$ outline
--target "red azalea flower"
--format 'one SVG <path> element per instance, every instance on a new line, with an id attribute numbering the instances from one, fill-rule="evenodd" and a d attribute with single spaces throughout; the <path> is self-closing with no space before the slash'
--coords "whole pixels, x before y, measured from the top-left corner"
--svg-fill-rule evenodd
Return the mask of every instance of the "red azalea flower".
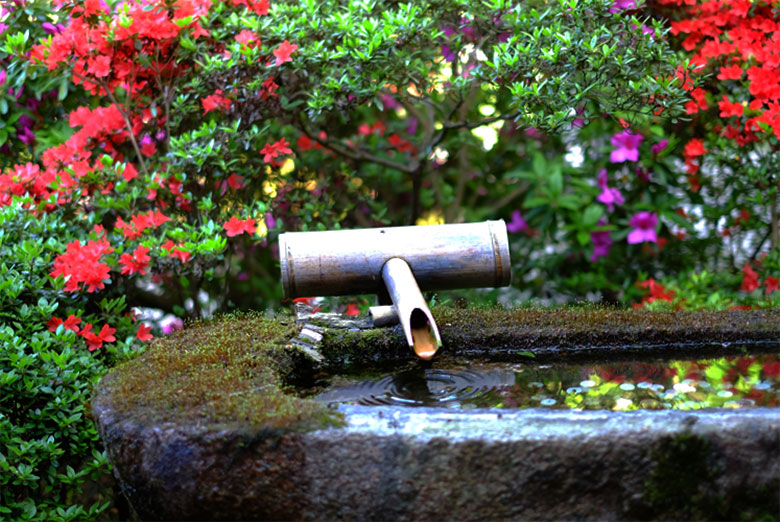
<path id="1" fill-rule="evenodd" d="M 65 329 L 73 331 L 77 333 L 79 332 L 79 328 L 77 325 L 81 322 L 81 318 L 75 316 L 71 314 L 65 321 L 56 317 L 52 317 L 47 323 L 48 330 L 51 332 L 55 332 L 57 328 L 60 324 L 63 324 Z"/>
<path id="2" fill-rule="evenodd" d="M 722 80 L 738 80 L 742 77 L 743 71 L 742 67 L 739 65 L 733 65 L 731 66 L 722 66 L 718 75 L 717 74 L 717 79 Z"/>
<path id="3" fill-rule="evenodd" d="M 227 232 L 227 237 L 233 237 L 245 232 L 251 235 L 255 233 L 256 229 L 256 220 L 251 218 L 245 220 L 241 220 L 234 216 L 230 220 L 224 223 L 223 227 Z"/>
<path id="4" fill-rule="evenodd" d="M 777 277 L 768 276 L 765 281 L 766 291 L 767 294 L 773 292 L 778 291 L 780 279 L 776 278 Z"/>
<path id="5" fill-rule="evenodd" d="M 282 154 L 289 154 L 293 151 L 289 148 L 289 144 L 284 137 L 278 141 L 272 144 L 267 144 L 261 149 L 260 153 L 264 155 L 263 161 L 266 163 L 272 163 L 275 158 Z"/>
<path id="6" fill-rule="evenodd" d="M 725 118 L 733 116 L 741 117 L 744 111 L 744 107 L 741 103 L 737 102 L 732 103 L 728 99 L 724 93 L 722 100 L 718 102 L 718 106 L 720 110 L 720 116 Z"/>
<path id="7" fill-rule="evenodd" d="M 152 328 L 143 323 L 141 323 L 138 328 L 136 336 L 138 340 L 145 342 L 151 340 L 154 336 L 150 333 Z"/>
<path id="8" fill-rule="evenodd" d="M 65 290 L 69 292 L 79 291 L 82 282 L 89 292 L 105 288 L 104 281 L 109 279 L 110 267 L 100 261 L 102 256 L 113 251 L 105 237 L 97 240 L 90 240 L 86 245 L 82 245 L 80 241 L 74 241 L 68 244 L 65 253 L 58 255 L 53 264 L 53 269 L 49 276 L 55 278 L 61 275 L 66 278 Z"/>
<path id="9" fill-rule="evenodd" d="M 217 89 L 214 94 L 210 95 L 203 99 L 201 101 L 204 111 L 204 115 L 213 110 L 226 110 L 230 108 L 232 102 L 228 99 L 222 96 L 222 89 Z"/>
<path id="10" fill-rule="evenodd" d="M 757 273 L 753 270 L 747 262 L 743 268 L 743 278 L 740 290 L 747 292 L 751 292 L 755 290 L 759 287 L 759 282 Z"/>
<path id="11" fill-rule="evenodd" d="M 276 58 L 275 65 L 278 66 L 286 62 L 292 62 L 291 54 L 299 47 L 295 44 L 290 44 L 286 39 L 277 49 L 273 50 L 273 53 Z"/>
<path id="12" fill-rule="evenodd" d="M 686 145 L 684 149 L 684 156 L 691 158 L 700 156 L 706 153 L 707 151 L 703 144 L 701 140 L 694 138 L 689 141 Z"/>
<path id="13" fill-rule="evenodd" d="M 228 186 L 234 190 L 238 190 L 244 187 L 245 183 L 242 177 L 234 173 L 229 176 L 227 182 Z"/>
<path id="14" fill-rule="evenodd" d="M 122 271 L 120 272 L 124 275 L 130 275 L 137 273 L 144 276 L 146 272 L 145 270 L 148 266 L 151 258 L 146 254 L 151 250 L 143 245 L 140 245 L 133 251 L 132 255 L 128 253 L 125 253 L 120 256 L 119 262 L 122 266 Z"/>
<path id="15" fill-rule="evenodd" d="M 96 334 L 91 331 L 93 324 L 87 323 L 80 334 L 86 341 L 89 351 L 94 351 L 100 348 L 104 342 L 112 342 L 116 340 L 113 334 L 116 332 L 116 328 L 110 328 L 108 324 L 104 324 L 99 333 Z"/>

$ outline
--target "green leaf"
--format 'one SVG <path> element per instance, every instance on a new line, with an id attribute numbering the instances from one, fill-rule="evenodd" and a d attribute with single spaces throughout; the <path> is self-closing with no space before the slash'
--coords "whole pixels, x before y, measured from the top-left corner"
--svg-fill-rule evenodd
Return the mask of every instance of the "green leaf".
<path id="1" fill-rule="evenodd" d="M 582 220 L 582 224 L 587 227 L 591 227 L 595 225 L 602 216 L 604 211 L 603 206 L 596 204 L 592 204 L 587 207 L 584 212 Z"/>
<path id="2" fill-rule="evenodd" d="M 67 78 L 62 78 L 59 85 L 58 90 L 57 97 L 58 101 L 64 100 L 67 96 L 69 89 L 69 82 Z"/>

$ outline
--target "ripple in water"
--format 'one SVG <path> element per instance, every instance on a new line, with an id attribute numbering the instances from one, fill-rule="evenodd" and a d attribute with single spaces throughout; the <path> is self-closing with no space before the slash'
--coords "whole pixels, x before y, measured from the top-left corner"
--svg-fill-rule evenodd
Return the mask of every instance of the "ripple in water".
<path id="1" fill-rule="evenodd" d="M 693 361 L 621 362 L 593 365 L 572 365 L 518 366 L 501 363 L 478 364 L 467 367 L 420 368 L 361 379 L 355 376 L 333 376 L 328 388 L 313 399 L 329 403 L 349 403 L 367 405 L 424 406 L 458 408 L 532 408 L 629 410 L 638 409 L 670 409 L 780 407 L 780 357 L 772 353 L 755 356 L 734 357 Z"/>
<path id="2" fill-rule="evenodd" d="M 315 400 L 325 402 L 349 402 L 364 405 L 386 405 L 458 407 L 465 403 L 472 404 L 497 387 L 514 384 L 514 374 L 510 372 L 480 372 L 457 369 L 441 369 L 429 368 L 411 370 L 330 390 L 315 397 Z"/>

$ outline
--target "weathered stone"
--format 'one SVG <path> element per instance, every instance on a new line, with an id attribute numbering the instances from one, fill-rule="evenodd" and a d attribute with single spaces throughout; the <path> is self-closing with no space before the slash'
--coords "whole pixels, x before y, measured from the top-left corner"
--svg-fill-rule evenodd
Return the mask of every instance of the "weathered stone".
<path id="1" fill-rule="evenodd" d="M 497 412 L 493 410 L 461 411 L 388 407 L 343 406 L 347 427 L 299 434 L 261 433 L 251 436 L 224 431 L 211 431 L 206 424 L 144 426 L 115 419 L 110 406 L 97 398 L 95 413 L 122 488 L 142 520 L 508 520 L 595 520 L 689 518 L 710 519 L 753 519 L 780 514 L 780 417 L 777 410 L 622 412 L 527 410 Z M 682 494 L 678 499 L 659 495 L 671 484 Z"/>
<path id="2" fill-rule="evenodd" d="M 292 369 L 315 372 L 321 355 L 325 366 L 361 366 L 413 357 L 397 330 L 342 330 L 305 324 L 281 340 L 270 326 L 246 328 L 240 319 L 213 327 L 219 341 L 198 352 L 185 342 L 207 338 L 208 325 L 178 340 L 160 341 L 132 366 L 119 367 L 101 381 L 93 398 L 93 412 L 121 487 L 142 520 L 365 520 L 756 519 L 780 517 L 780 409 L 612 412 L 608 411 L 407 409 L 388 406 L 340 406 L 345 426 L 305 432 L 300 427 L 334 425 L 329 409 L 291 406 L 279 417 L 292 424 L 280 425 L 276 415 L 260 415 L 261 422 L 244 422 L 242 404 L 233 405 L 228 423 L 219 408 L 226 398 L 255 393 L 245 374 L 257 380 L 260 371 L 251 342 L 286 361 L 275 371 L 289 383 Z M 780 311 L 700 315 L 643 315 L 606 311 L 524 312 L 444 311 L 437 317 L 445 338 L 444 356 L 483 358 L 516 357 L 519 350 L 529 350 L 537 362 L 684 355 L 742 354 L 736 340 L 752 340 L 751 350 L 776 353 L 780 334 Z M 178 371 L 195 360 L 221 388 L 198 404 L 204 386 L 193 384 L 200 370 L 186 366 L 190 379 L 167 379 L 166 367 Z M 131 370 L 142 376 L 160 374 L 159 383 L 119 386 Z M 567 323 L 593 315 L 591 325 Z M 276 380 L 258 380 L 256 387 L 266 389 Z M 675 339 L 709 344 L 674 345 Z M 174 397 L 188 396 L 178 411 Z M 148 397 L 165 397 L 166 408 Z M 295 354 L 311 350 L 301 362 Z M 266 395 L 276 401 L 280 389 Z M 493 314 L 497 324 L 484 323 Z"/>

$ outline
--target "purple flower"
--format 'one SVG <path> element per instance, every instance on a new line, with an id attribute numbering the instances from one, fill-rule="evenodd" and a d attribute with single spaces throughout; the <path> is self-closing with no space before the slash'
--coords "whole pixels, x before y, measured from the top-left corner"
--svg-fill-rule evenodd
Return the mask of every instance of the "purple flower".
<path id="1" fill-rule="evenodd" d="M 176 317 L 170 317 L 170 316 L 163 319 L 161 326 L 162 333 L 166 335 L 170 334 L 177 330 L 183 329 L 183 321 Z"/>
<path id="2" fill-rule="evenodd" d="M 442 54 L 446 62 L 451 62 L 455 61 L 456 56 L 453 50 L 451 50 L 449 46 L 443 43 L 442 48 Z"/>
<path id="3" fill-rule="evenodd" d="M 400 108 L 401 106 L 392 96 L 388 95 L 383 95 L 381 99 L 384 106 L 385 110 L 390 110 Z"/>
<path id="4" fill-rule="evenodd" d="M 415 117 L 411 117 L 408 121 L 407 128 L 407 134 L 412 135 L 416 134 L 418 127 L 418 121 Z"/>
<path id="5" fill-rule="evenodd" d="M 457 34 L 457 30 L 453 28 L 447 27 L 443 27 L 442 30 L 445 36 L 445 37 L 450 38 L 456 34 Z"/>
<path id="6" fill-rule="evenodd" d="M 33 97 L 29 97 L 25 102 L 25 107 L 32 112 L 36 112 L 41 102 L 41 101 Z"/>
<path id="7" fill-rule="evenodd" d="M 635 170 L 635 173 L 638 178 L 644 182 L 649 182 L 650 180 L 650 173 L 648 170 L 644 169 L 641 167 L 637 166 Z"/>
<path id="8" fill-rule="evenodd" d="M 1 23 L 0 24 L 0 35 L 8 29 L 8 25 Z M 1 16 L 2 16 L 1 12 L 0 15 Z"/>
<path id="9" fill-rule="evenodd" d="M 637 7 L 634 0 L 614 0 L 613 4 L 609 10 L 610 13 L 616 13 L 626 9 L 633 9 Z"/>
<path id="10" fill-rule="evenodd" d="M 26 128 L 30 128 L 34 125 L 34 121 L 32 118 L 25 114 L 24 114 L 18 118 L 17 123 L 17 128 L 26 129 Z"/>
<path id="11" fill-rule="evenodd" d="M 6 79 L 7 75 L 5 70 L 4 69 L 0 69 L 0 87 L 2 87 L 6 81 Z"/>
<path id="12" fill-rule="evenodd" d="M 272 214 L 273 213 L 267 212 L 265 214 L 265 223 L 267 228 L 269 229 L 273 229 L 276 225 L 277 221 Z"/>
<path id="13" fill-rule="evenodd" d="M 611 140 L 612 146 L 618 147 L 610 153 L 610 162 L 614 163 L 618 163 L 626 161 L 638 161 L 639 157 L 639 153 L 638 149 L 643 140 L 642 136 L 626 130 L 612 136 Z"/>
<path id="14" fill-rule="evenodd" d="M 614 210 L 614 205 L 621 205 L 625 203 L 623 196 L 617 188 L 611 188 L 607 186 L 608 178 L 607 169 L 602 169 L 598 175 L 598 185 L 602 190 L 602 191 L 597 198 L 598 201 L 606 205 L 610 212 Z"/>
<path id="15" fill-rule="evenodd" d="M 518 233 L 528 229 L 528 225 L 519 210 L 515 210 L 512 215 L 511 221 L 506 225 L 507 231 L 514 233 Z"/>
<path id="16" fill-rule="evenodd" d="M 472 41 L 476 41 L 477 39 L 474 29 L 470 26 L 470 22 L 466 17 L 462 17 L 460 23 L 460 30 L 463 35 L 468 39 Z"/>
<path id="17" fill-rule="evenodd" d="M 594 246 L 593 254 L 590 259 L 594 263 L 599 257 L 604 257 L 608 255 L 612 244 L 613 244 L 609 231 L 597 231 L 591 233 L 591 240 Z M 604 220 L 599 220 L 598 225 L 601 226 L 605 224 Z"/>
<path id="18" fill-rule="evenodd" d="M 651 146 L 651 151 L 653 155 L 657 155 L 658 154 L 662 151 L 668 146 L 669 141 L 668 139 L 664 139 L 659 142 L 658 143 Z"/>
<path id="19" fill-rule="evenodd" d="M 57 27 L 53 24 L 49 22 L 43 22 L 42 27 L 47 34 L 52 35 L 53 35 L 58 33 Z"/>
<path id="20" fill-rule="evenodd" d="M 28 128 L 22 128 L 17 134 L 17 138 L 24 143 L 28 145 L 32 144 L 35 139 L 35 134 Z"/>
<path id="21" fill-rule="evenodd" d="M 537 129 L 533 127 L 531 127 L 524 130 L 524 134 L 529 137 L 535 139 L 540 140 L 544 137 L 542 133 Z"/>
<path id="22" fill-rule="evenodd" d="M 630 226 L 634 228 L 628 236 L 627 240 L 629 244 L 634 244 L 644 242 L 657 242 L 657 235 L 655 229 L 658 224 L 658 218 L 656 213 L 647 211 L 636 213 L 630 220 Z"/>
<path id="23" fill-rule="evenodd" d="M 149 146 L 153 144 L 153 141 L 151 137 L 152 136 L 146 135 L 140 140 L 140 145 L 141 147 L 145 146 Z"/>

